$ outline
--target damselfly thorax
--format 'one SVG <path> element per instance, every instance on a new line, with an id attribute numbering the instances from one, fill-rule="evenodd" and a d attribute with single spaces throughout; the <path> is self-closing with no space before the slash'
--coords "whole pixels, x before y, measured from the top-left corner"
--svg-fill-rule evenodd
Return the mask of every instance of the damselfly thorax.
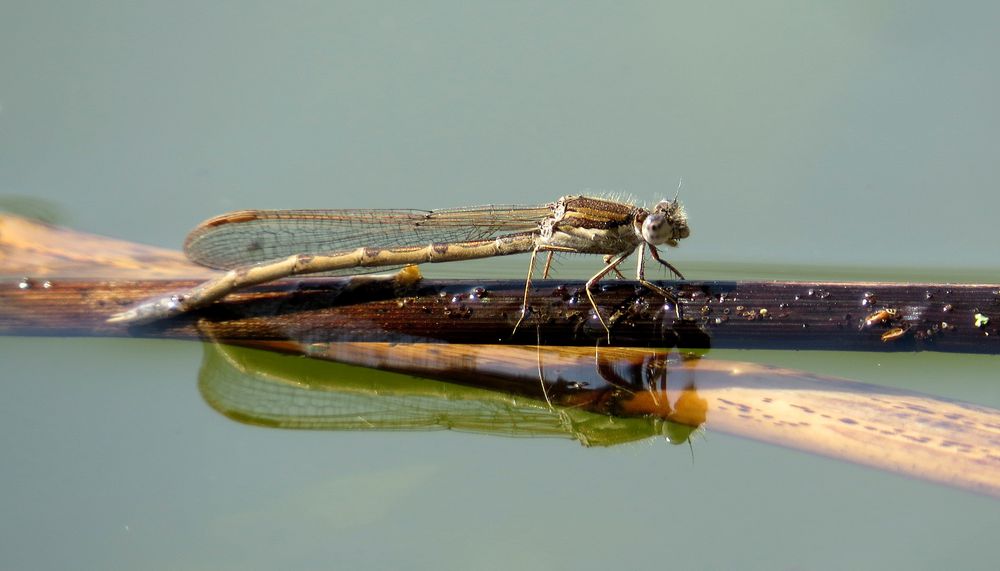
<path id="1" fill-rule="evenodd" d="M 246 210 L 221 215 L 200 224 L 188 235 L 184 251 L 194 263 L 230 271 L 190 290 L 143 303 L 108 319 L 114 322 L 149 321 L 173 316 L 203 307 L 239 289 L 290 276 L 308 274 L 340 275 L 381 271 L 410 264 L 448 262 L 531 252 L 521 320 L 527 313 L 530 284 L 538 252 L 547 252 L 546 278 L 553 253 L 604 254 L 605 266 L 586 283 L 587 295 L 601 324 L 609 330 L 590 291 L 595 283 L 614 270 L 635 250 L 639 250 L 636 278 L 646 286 L 671 299 L 672 295 L 644 278 L 644 255 L 647 248 L 654 259 L 682 278 L 675 268 L 660 258 L 657 245 L 675 246 L 690 234 L 684 209 L 676 199 L 660 201 L 653 209 L 601 198 L 568 195 L 553 203 L 536 206 L 487 206 L 429 211 L 411 210 Z"/>

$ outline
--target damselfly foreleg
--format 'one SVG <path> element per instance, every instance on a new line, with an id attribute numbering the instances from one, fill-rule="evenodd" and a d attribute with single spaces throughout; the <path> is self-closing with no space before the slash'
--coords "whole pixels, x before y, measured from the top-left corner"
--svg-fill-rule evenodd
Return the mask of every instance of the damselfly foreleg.
<path id="1" fill-rule="evenodd" d="M 664 266 L 681 280 L 685 279 L 684 277 L 673 265 L 659 257 L 659 253 L 656 247 L 652 245 L 647 245 L 650 251 L 650 253 L 654 260 L 655 260 Z"/>

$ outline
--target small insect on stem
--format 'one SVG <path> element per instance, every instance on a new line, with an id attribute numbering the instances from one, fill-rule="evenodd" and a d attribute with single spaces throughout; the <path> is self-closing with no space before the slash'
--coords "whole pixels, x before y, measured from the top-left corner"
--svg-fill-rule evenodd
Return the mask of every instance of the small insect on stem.
<path id="1" fill-rule="evenodd" d="M 882 342 L 889 342 L 897 340 L 904 336 L 907 332 L 909 328 L 899 327 L 895 327 L 882 334 L 880 338 Z"/>
<path id="2" fill-rule="evenodd" d="M 864 321 L 860 329 L 879 327 L 886 330 L 879 336 L 883 343 L 895 341 L 906 335 L 909 330 L 909 326 L 902 322 L 902 314 L 898 309 L 892 308 L 883 308 L 873 312 L 865 317 Z"/>
<path id="3" fill-rule="evenodd" d="M 865 319 L 864 326 L 869 327 L 886 324 L 897 318 L 899 314 L 898 310 L 889 308 L 884 308 L 869 314 Z"/>
<path id="4" fill-rule="evenodd" d="M 679 315 L 679 303 L 670 292 L 644 279 L 644 262 L 647 249 L 654 260 L 683 280 L 678 270 L 661 258 L 657 246 L 677 247 L 679 241 L 690 235 L 686 214 L 678 199 L 660 201 L 650 209 L 627 203 L 585 196 L 565 196 L 552 203 L 535 206 L 486 206 L 428 211 L 414 210 L 245 210 L 221 215 L 197 226 L 186 239 L 185 252 L 194 263 L 229 271 L 186 291 L 147 301 L 109 318 L 108 322 L 144 322 L 176 316 L 206 306 L 240 289 L 292 276 L 310 274 L 343 275 L 376 272 L 412 264 L 458 261 L 523 253 L 531 254 L 521 314 L 514 332 L 528 313 L 530 283 L 537 255 L 546 252 L 545 275 L 555 252 L 605 255 L 605 266 L 588 281 L 585 290 L 597 317 L 610 336 L 610 330 L 591 293 L 594 285 L 610 272 L 620 273 L 618 266 L 634 251 L 639 250 L 636 278 L 645 286 L 671 301 Z"/>

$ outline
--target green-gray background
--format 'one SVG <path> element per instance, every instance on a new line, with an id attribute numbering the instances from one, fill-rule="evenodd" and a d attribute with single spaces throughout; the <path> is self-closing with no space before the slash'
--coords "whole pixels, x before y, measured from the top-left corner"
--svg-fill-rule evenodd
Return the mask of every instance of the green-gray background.
<path id="1" fill-rule="evenodd" d="M 995 188 L 1000 139 L 997 8 L 996 3 L 872 2 L 844 3 L 563 3 L 101 2 L 5 2 L 0 27 L 0 191 L 52 199 L 67 209 L 78 227 L 166 245 L 177 245 L 184 231 L 202 218 L 228 209 L 262 207 L 438 207 L 495 202 L 536 203 L 579 192 L 621 192 L 646 201 L 672 194 L 681 177 L 695 232 L 682 257 L 725 260 L 833 261 L 851 264 L 998 265 L 993 213 L 1000 204 Z"/>
<path id="2" fill-rule="evenodd" d="M 893 280 L 894 268 L 919 267 L 929 279 L 995 279 L 1000 131 L 1000 5 L 993 2 L 489 2 L 0 2 L 0 197 L 48 200 L 76 228 L 164 246 L 179 246 L 187 229 L 210 215 L 237 208 L 442 207 L 490 203 L 539 203 L 572 193 L 613 193 L 649 202 L 672 195 L 681 179 L 694 233 L 672 256 L 673 263 L 725 277 L 727 261 L 765 265 L 836 265 Z M 225 421 L 200 404 L 194 385 L 200 350 L 195 344 L 0 339 L 4 397 L 0 406 L 0 569 L 166 569 L 384 567 L 457 568 L 737 568 L 989 567 L 996 559 L 997 504 L 974 496 L 715 435 L 697 442 L 693 465 L 686 451 L 655 444 L 591 451 L 561 441 L 516 441 L 452 434 L 286 433 L 251 429 Z M 955 396 L 997 406 L 993 358 L 935 361 L 919 360 L 924 391 L 947 376 Z M 889 359 L 859 358 L 850 375 L 874 382 L 893 363 L 903 380 L 918 370 L 905 355 Z M 520 259 L 490 265 L 489 272 L 524 273 Z"/>

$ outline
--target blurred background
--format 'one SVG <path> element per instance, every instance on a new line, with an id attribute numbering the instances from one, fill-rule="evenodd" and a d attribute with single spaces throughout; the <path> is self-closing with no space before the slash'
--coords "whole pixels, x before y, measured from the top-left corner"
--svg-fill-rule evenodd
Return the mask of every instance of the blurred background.
<path id="1" fill-rule="evenodd" d="M 1000 160 L 999 4 L 995 2 L 495 2 L 21 1 L 0 2 L 0 206 L 39 212 L 78 229 L 176 249 L 195 223 L 224 211 L 248 208 L 433 208 L 494 203 L 545 203 L 567 194 L 609 194 L 651 203 L 679 191 L 691 217 L 692 235 L 668 258 L 691 278 L 780 277 L 784 267 L 839 267 L 842 278 L 998 281 L 996 170 Z M 236 425 L 205 406 L 195 388 L 202 348 L 195 343 L 2 338 L 0 381 L 0 569 L 592 568 L 666 566 L 688 569 L 994 568 L 1000 513 L 992 499 L 709 432 L 694 439 L 694 451 L 657 442 L 595 450 L 564 441 L 513 440 L 452 433 L 417 434 L 285 432 Z M 1000 406 L 994 356 L 741 353 L 732 355 Z M 526 260 L 450 268 L 454 276 L 523 275 Z M 583 260 L 577 278 L 592 274 L 595 260 Z M 829 275 L 816 269 L 790 272 L 799 278 Z"/>
<path id="2" fill-rule="evenodd" d="M 226 210 L 247 208 L 444 207 L 492 203 L 542 203 L 570 193 L 611 193 L 650 203 L 673 194 L 681 178 L 694 233 L 674 259 L 885 266 L 964 266 L 997 268 L 994 215 L 1000 195 L 993 191 L 1000 152 L 1000 80 L 994 57 L 1000 45 L 995 26 L 1000 9 L 995 3 L 809 2 L 708 3 L 692 2 L 496 2 L 99 2 L 9 2 L 0 23 L 0 192 L 46 199 L 64 208 L 69 223 L 83 229 L 175 248 L 198 221 Z"/>

